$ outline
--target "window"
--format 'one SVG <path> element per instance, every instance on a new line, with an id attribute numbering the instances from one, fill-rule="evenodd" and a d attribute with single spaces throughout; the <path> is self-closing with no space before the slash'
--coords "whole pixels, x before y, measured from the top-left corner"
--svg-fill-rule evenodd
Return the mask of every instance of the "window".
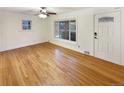
<path id="1" fill-rule="evenodd" d="M 114 17 L 102 17 L 98 19 L 100 23 L 101 22 L 114 22 Z"/>
<path id="2" fill-rule="evenodd" d="M 22 29 L 25 30 L 31 30 L 31 21 L 29 20 L 22 20 Z"/>
<path id="3" fill-rule="evenodd" d="M 63 21 L 56 21 L 55 24 L 55 38 L 63 39 L 72 41 L 76 41 L 76 20 L 67 20 Z"/>

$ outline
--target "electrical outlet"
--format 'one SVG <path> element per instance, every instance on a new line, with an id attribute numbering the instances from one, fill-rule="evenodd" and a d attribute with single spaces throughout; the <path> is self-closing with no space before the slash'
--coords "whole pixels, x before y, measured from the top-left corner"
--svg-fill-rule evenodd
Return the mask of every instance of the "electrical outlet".
<path id="1" fill-rule="evenodd" d="M 78 45 L 78 48 L 80 48 L 80 45 Z"/>

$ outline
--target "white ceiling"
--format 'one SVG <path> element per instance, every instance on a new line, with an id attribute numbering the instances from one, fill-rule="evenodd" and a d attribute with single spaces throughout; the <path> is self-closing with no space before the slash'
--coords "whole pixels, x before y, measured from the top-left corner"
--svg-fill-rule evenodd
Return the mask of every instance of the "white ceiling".
<path id="1" fill-rule="evenodd" d="M 0 7 L 0 11 L 7 11 L 20 13 L 27 14 L 32 14 L 30 15 L 35 14 L 39 13 L 40 9 L 40 7 Z M 87 8 L 85 7 L 47 7 L 47 10 L 50 12 L 54 12 L 58 14 L 59 14 L 67 12 L 76 11 L 77 10 Z"/>

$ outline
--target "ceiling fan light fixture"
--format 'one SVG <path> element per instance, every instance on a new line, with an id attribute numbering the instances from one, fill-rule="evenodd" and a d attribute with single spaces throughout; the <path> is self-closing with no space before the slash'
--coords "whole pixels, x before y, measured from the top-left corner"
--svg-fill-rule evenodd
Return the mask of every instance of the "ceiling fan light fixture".
<path id="1" fill-rule="evenodd" d="M 38 14 L 39 18 L 43 18 L 43 19 L 47 18 L 47 15 L 45 14 L 39 14 L 39 16 Z"/>
<path id="2" fill-rule="evenodd" d="M 45 13 L 48 11 L 46 9 L 42 9 L 42 12 Z"/>

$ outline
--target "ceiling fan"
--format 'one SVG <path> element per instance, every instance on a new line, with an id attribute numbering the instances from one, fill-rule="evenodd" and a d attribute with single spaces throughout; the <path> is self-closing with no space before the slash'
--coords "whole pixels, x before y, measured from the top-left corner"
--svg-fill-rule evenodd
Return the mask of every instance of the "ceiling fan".
<path id="1" fill-rule="evenodd" d="M 35 15 L 37 15 L 41 18 L 44 18 L 42 19 L 46 18 L 51 15 L 56 15 L 56 13 L 54 12 L 49 12 L 47 8 L 45 7 L 40 7 L 40 11 L 38 12 L 41 12 Z"/>

